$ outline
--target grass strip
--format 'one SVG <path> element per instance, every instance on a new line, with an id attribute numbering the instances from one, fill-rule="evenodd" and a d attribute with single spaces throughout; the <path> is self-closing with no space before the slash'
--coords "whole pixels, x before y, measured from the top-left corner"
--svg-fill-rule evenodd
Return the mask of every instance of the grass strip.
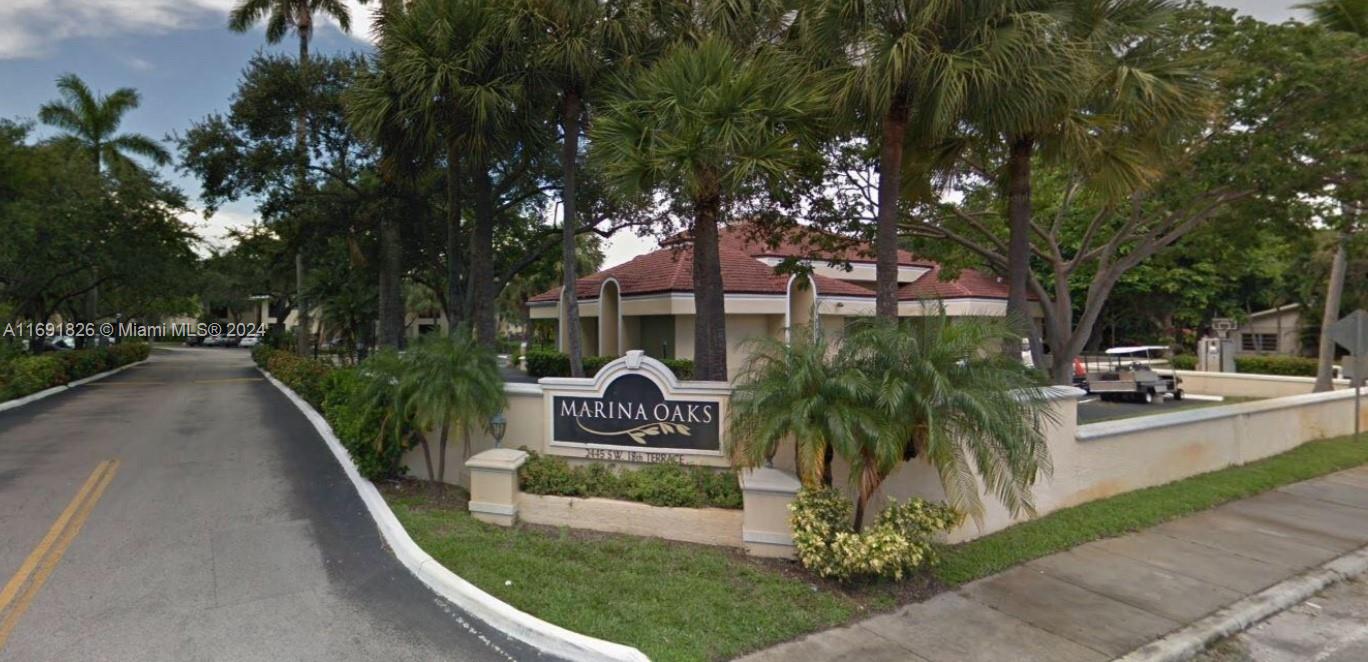
<path id="1" fill-rule="evenodd" d="M 1287 452 L 1247 464 L 1214 471 L 1163 485 L 1135 491 L 1061 510 L 966 543 L 941 549 L 942 562 L 932 570 L 939 580 L 951 585 L 963 583 L 997 573 L 1019 564 L 1095 540 L 1118 536 L 1285 485 L 1368 463 L 1368 442 L 1354 443 L 1351 436 L 1310 442 Z"/>
<path id="2" fill-rule="evenodd" d="M 866 611 L 891 609 L 895 598 L 887 595 L 859 601 L 838 592 L 822 590 L 795 573 L 783 573 L 777 566 L 746 559 L 739 551 L 624 536 L 583 534 L 539 528 L 501 528 L 474 521 L 467 512 L 449 507 L 432 507 L 427 496 L 386 494 L 395 513 L 418 545 L 449 569 L 509 604 L 553 623 L 587 635 L 635 646 L 657 661 L 718 660 L 847 622 Z"/>

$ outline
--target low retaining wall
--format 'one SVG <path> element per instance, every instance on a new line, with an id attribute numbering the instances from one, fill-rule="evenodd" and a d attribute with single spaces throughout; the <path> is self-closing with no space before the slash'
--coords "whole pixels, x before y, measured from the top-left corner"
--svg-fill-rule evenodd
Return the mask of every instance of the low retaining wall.
<path id="1" fill-rule="evenodd" d="M 1183 381 L 1182 386 L 1185 391 L 1190 393 L 1231 397 L 1274 398 L 1312 393 L 1316 378 L 1291 376 L 1191 371 L 1180 370 L 1176 372 Z M 1333 381 L 1336 389 L 1342 389 L 1350 386 L 1348 380 L 1338 379 Z"/>
<path id="2" fill-rule="evenodd" d="M 527 523 L 660 538 L 708 545 L 742 547 L 742 510 L 714 508 L 674 508 L 601 498 L 582 498 L 520 493 L 518 504 L 518 518 Z"/>
<path id="3" fill-rule="evenodd" d="M 1038 515 L 1123 493 L 1162 484 L 1283 453 L 1308 441 L 1353 434 L 1353 390 L 1341 390 L 1173 412 L 1076 426 L 1068 418 L 1068 405 L 1060 408 L 1067 418 L 1049 430 L 1047 436 L 1053 472 L 1038 483 L 1032 493 Z M 945 499 L 937 474 L 925 463 L 912 461 L 891 476 L 880 496 L 919 497 L 931 500 Z M 984 490 L 981 498 L 986 509 L 981 522 L 969 521 L 949 536 L 951 542 L 960 542 L 998 531 L 1026 518 L 1013 518 Z M 1368 430 L 1368 406 L 1361 413 L 1363 429 Z"/>

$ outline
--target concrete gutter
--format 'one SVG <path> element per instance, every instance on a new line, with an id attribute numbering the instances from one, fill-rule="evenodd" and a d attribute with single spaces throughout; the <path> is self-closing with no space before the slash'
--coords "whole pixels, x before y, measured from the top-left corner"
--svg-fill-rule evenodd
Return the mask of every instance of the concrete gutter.
<path id="1" fill-rule="evenodd" d="M 147 358 L 107 371 L 61 385 L 30 394 L 26 396 L 6 401 L 0 403 L 0 412 L 16 408 L 66 391 L 81 385 L 102 379 L 146 362 Z"/>
<path id="2" fill-rule="evenodd" d="M 419 547 L 408 534 L 374 485 L 360 475 L 349 455 L 322 415 L 289 388 L 265 371 L 258 368 L 268 381 L 288 397 L 305 416 L 325 442 L 358 492 L 384 539 L 400 562 L 421 581 L 439 595 L 494 628 L 551 656 L 574 661 L 649 662 L 649 658 L 637 649 L 574 632 L 525 613 L 498 599 L 451 572 Z"/>
<path id="3" fill-rule="evenodd" d="M 1118 658 L 1118 662 L 1173 662 L 1192 659 L 1217 640 L 1236 634 L 1273 615 L 1302 602 L 1333 584 L 1353 578 L 1368 571 L 1368 545 L 1245 598 L 1207 616 L 1200 620 Z"/>

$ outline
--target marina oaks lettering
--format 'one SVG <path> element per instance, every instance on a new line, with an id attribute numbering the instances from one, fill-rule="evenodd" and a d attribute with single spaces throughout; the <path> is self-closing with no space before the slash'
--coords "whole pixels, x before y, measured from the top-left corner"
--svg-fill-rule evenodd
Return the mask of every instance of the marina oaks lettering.
<path id="1" fill-rule="evenodd" d="M 715 405 L 707 403 L 685 405 L 668 403 L 653 404 L 648 411 L 646 404 L 626 402 L 607 402 L 603 400 L 581 400 L 577 402 L 567 399 L 560 399 L 560 415 L 584 419 L 588 418 L 597 419 L 647 421 L 681 423 L 713 423 Z"/>
<path id="2" fill-rule="evenodd" d="M 716 401 L 679 400 L 668 398 L 654 381 L 642 375 L 629 373 L 617 377 L 605 386 L 601 396 L 584 397 L 555 395 L 552 399 L 552 443 L 562 445 L 582 445 L 588 447 L 623 447 L 631 452 L 655 453 L 685 451 L 717 453 L 721 450 L 720 405 Z"/>

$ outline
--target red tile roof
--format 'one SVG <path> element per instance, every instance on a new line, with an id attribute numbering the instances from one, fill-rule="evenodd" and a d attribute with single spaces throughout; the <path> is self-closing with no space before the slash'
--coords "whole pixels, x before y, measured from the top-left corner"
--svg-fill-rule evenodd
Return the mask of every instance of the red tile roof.
<path id="1" fill-rule="evenodd" d="M 719 238 L 719 256 L 721 260 L 724 290 L 727 294 L 785 294 L 790 275 L 775 273 L 775 269 L 756 258 L 766 257 L 794 257 L 828 261 L 871 262 L 873 253 L 867 242 L 854 242 L 833 250 L 818 247 L 802 238 L 801 230 L 773 248 L 750 237 L 744 228 L 730 227 L 723 230 Z M 673 292 L 692 293 L 692 246 L 685 237 L 677 236 L 665 241 L 666 246 L 622 264 L 579 279 L 577 283 L 577 297 L 582 300 L 596 300 L 603 282 L 610 277 L 617 279 L 622 297 Z M 899 300 L 914 300 L 928 298 L 1006 298 L 1006 286 L 991 275 L 965 268 L 955 281 L 939 281 L 940 267 L 936 262 L 918 258 L 905 251 L 899 250 L 899 265 L 929 267 L 929 271 L 914 282 L 903 285 L 899 291 Z M 836 278 L 813 274 L 819 296 L 875 297 L 871 289 Z M 529 303 L 553 303 L 559 300 L 562 288 L 558 287 L 530 298 Z"/>

